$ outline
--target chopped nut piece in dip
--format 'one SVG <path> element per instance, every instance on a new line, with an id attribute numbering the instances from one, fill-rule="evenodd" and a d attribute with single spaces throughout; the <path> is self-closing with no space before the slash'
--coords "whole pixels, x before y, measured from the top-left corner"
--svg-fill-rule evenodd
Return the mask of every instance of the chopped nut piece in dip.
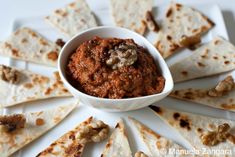
<path id="1" fill-rule="evenodd" d="M 5 127 L 7 132 L 11 132 L 18 129 L 23 128 L 24 128 L 26 121 L 25 117 L 21 114 L 16 114 L 12 115 L 6 115 L 0 116 L 0 125 L 3 125 Z"/>
<path id="2" fill-rule="evenodd" d="M 208 95 L 212 97 L 220 97 L 225 95 L 230 92 L 230 91 L 234 89 L 235 85 L 234 80 L 232 76 L 229 76 L 225 78 L 225 79 L 218 83 L 218 85 L 214 88 L 208 91 Z"/>
<path id="3" fill-rule="evenodd" d="M 225 123 L 223 124 L 218 126 L 217 130 L 213 131 L 209 131 L 201 136 L 201 140 L 204 145 L 210 146 L 214 146 L 220 143 L 221 142 L 223 142 L 227 140 L 228 139 L 230 141 L 235 142 L 230 139 L 234 139 L 234 136 L 231 134 L 230 133 L 231 128 L 230 128 L 229 124 Z"/>
<path id="4" fill-rule="evenodd" d="M 120 44 L 119 46 L 115 47 L 115 48 L 108 51 L 108 54 L 110 54 L 110 57 L 106 60 L 106 64 L 113 69 L 115 69 L 120 68 L 124 66 L 128 66 L 134 64 L 134 63 L 137 59 L 137 47 L 135 45 L 129 44 Z"/>
<path id="5" fill-rule="evenodd" d="M 140 151 L 136 152 L 134 157 L 148 157 L 146 154 Z"/>
<path id="6" fill-rule="evenodd" d="M 14 84 L 17 84 L 19 81 L 19 72 L 16 70 L 10 67 L 4 65 L 0 65 L 0 79 L 7 82 Z"/>
<path id="7" fill-rule="evenodd" d="M 96 123 L 92 122 L 88 125 L 82 127 L 80 132 L 79 133 L 78 137 L 77 137 L 81 143 L 85 144 L 89 142 L 99 142 L 105 139 L 106 138 L 107 138 L 109 131 L 109 126 L 104 123 L 101 121 L 97 121 Z"/>

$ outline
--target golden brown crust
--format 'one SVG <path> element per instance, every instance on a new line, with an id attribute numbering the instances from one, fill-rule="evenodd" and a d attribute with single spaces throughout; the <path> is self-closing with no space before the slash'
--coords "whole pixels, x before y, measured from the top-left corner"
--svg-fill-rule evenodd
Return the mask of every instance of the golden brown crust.
<path id="1" fill-rule="evenodd" d="M 147 25 L 149 29 L 150 30 L 156 32 L 157 32 L 161 29 L 160 28 L 158 24 L 154 18 L 154 17 L 151 11 L 147 11 L 145 17 Z"/>

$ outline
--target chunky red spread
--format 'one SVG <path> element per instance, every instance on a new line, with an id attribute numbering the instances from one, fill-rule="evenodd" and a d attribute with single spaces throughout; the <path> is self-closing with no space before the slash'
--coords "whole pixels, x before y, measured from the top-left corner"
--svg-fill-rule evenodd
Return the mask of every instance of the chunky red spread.
<path id="1" fill-rule="evenodd" d="M 148 53 L 146 49 L 138 45 L 131 39 L 105 38 L 94 37 L 94 38 L 81 44 L 71 56 L 68 61 L 68 77 L 73 86 L 77 88 L 81 91 L 87 94 L 98 97 L 115 99 L 120 98 L 127 98 L 143 96 L 154 94 L 162 92 L 165 84 L 165 80 L 158 71 L 157 67 L 152 56 Z"/>

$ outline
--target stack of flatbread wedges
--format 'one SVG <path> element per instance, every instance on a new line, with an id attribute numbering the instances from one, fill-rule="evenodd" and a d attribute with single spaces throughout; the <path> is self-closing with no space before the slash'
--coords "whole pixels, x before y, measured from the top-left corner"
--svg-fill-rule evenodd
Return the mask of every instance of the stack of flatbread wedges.
<path id="1" fill-rule="evenodd" d="M 155 132 L 139 122 L 133 118 L 129 117 L 130 120 L 134 125 L 136 127 L 139 134 L 142 139 L 147 146 L 151 154 L 151 157 L 167 157 L 176 156 L 181 157 L 186 156 L 190 157 L 190 155 L 190 154 L 186 155 L 186 150 L 182 147 L 176 143 L 156 133 Z M 182 152 L 178 154 L 177 154 L 174 152 Z M 195 156 L 193 155 L 191 155 L 191 156 Z"/>
<path id="2" fill-rule="evenodd" d="M 111 5 L 112 16 L 116 25 L 118 26 L 127 28 L 137 32 L 140 34 L 144 34 L 146 30 L 147 26 L 145 18 L 145 16 L 148 11 L 152 11 L 153 1 L 151 0 L 112 0 L 110 1 Z"/>
<path id="3" fill-rule="evenodd" d="M 86 144 L 89 142 L 99 142 L 103 140 L 107 137 L 109 132 L 109 128 L 106 124 L 101 121 L 95 120 L 92 116 L 85 121 L 80 124 L 75 128 L 72 130 L 66 133 L 47 148 L 43 151 L 38 154 L 37 157 L 80 157 L 82 154 Z"/>
<path id="4" fill-rule="evenodd" d="M 175 53 L 178 49 L 186 47 L 189 47 L 200 42 L 200 38 L 202 34 L 208 31 L 214 24 L 206 17 L 203 14 L 196 10 L 187 6 L 180 4 L 172 2 L 166 12 L 166 16 L 161 25 L 160 30 L 157 35 L 157 38 L 155 44 L 156 47 L 164 58 L 166 58 L 170 56 Z"/>
<path id="5" fill-rule="evenodd" d="M 203 155 L 207 155 L 203 153 L 210 153 L 211 156 L 219 157 L 224 156 L 229 157 L 233 157 L 235 154 L 235 135 L 234 131 L 235 127 L 235 122 L 233 121 L 222 119 L 209 117 L 195 114 L 191 113 L 177 111 L 160 107 L 156 111 L 156 107 L 152 107 L 153 111 L 163 120 L 182 135 L 191 145 L 195 150 L 199 150 L 202 154 L 197 154 L 201 156 Z M 226 152 L 218 152 L 220 151 L 228 151 Z"/>
<path id="6" fill-rule="evenodd" d="M 71 96 L 71 95 L 65 87 L 60 79 L 58 72 L 55 72 L 53 78 L 51 78 L 25 70 L 19 69 L 16 68 L 3 65 L 0 65 L 0 105 L 4 107 L 12 106 L 18 104 L 25 102 L 33 101 L 41 99 L 45 99 L 55 97 L 64 97 Z"/>
<path id="7" fill-rule="evenodd" d="M 57 61 L 59 52 L 61 48 L 61 47 L 54 43 L 48 40 L 43 37 L 38 33 L 33 30 L 32 29 L 23 27 L 24 28 L 20 28 L 13 33 L 12 34 L 7 40 L 1 43 L 0 44 L 0 55 L 9 57 L 26 61 L 32 62 L 49 66 L 53 66 L 56 67 L 57 65 Z"/>
<path id="8" fill-rule="evenodd" d="M 69 37 L 71 37 L 82 31 L 92 27 L 98 26 L 97 25 L 95 18 L 85 0 L 76 0 L 76 1 L 69 4 L 63 8 L 57 9 L 50 15 L 45 18 L 47 22 L 48 22 L 51 24 L 60 31 Z"/>
<path id="9" fill-rule="evenodd" d="M 20 128 L 13 130 L 11 130 L 15 128 L 14 127 L 10 127 L 11 131 L 9 132 L 4 128 L 4 124 L 3 126 L 0 125 L 0 155 L 1 157 L 5 157 L 9 156 L 26 145 L 45 133 L 49 130 L 55 126 L 62 120 L 76 107 L 76 103 L 72 103 L 74 104 L 69 104 L 42 111 L 38 112 L 31 113 L 27 113 L 19 114 L 25 119 L 25 123 L 23 127 L 24 128 Z M 6 116 L 0 116 L 0 124 L 1 124 L 5 123 L 5 125 L 13 125 L 10 123 L 13 123 L 14 119 L 8 115 Z M 19 123 L 19 121 L 16 122 Z"/>
<path id="10" fill-rule="evenodd" d="M 169 67 L 172 74 L 175 83 L 176 82 L 180 82 L 197 78 L 206 77 L 204 76 L 209 76 L 225 72 L 235 69 L 235 46 L 231 44 L 231 43 L 220 37 L 217 37 L 208 43 L 203 45 L 194 51 L 193 54 L 176 63 Z"/>

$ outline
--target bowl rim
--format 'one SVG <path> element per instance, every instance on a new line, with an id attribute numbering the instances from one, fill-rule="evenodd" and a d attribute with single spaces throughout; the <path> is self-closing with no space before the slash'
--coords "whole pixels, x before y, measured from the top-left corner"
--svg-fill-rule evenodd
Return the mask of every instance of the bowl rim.
<path id="1" fill-rule="evenodd" d="M 59 72 L 60 77 L 64 84 L 67 86 L 68 90 L 71 90 L 68 88 L 72 88 L 74 92 L 75 91 L 79 93 L 81 95 L 89 98 L 92 99 L 107 101 L 124 101 L 137 100 L 151 98 L 165 94 L 168 94 L 173 90 L 174 84 L 172 76 L 168 66 L 166 62 L 161 55 L 157 49 L 143 36 L 133 31 L 126 28 L 115 26 L 96 26 L 98 27 L 93 27 L 85 30 L 75 35 L 70 39 L 69 39 L 60 51 L 58 59 L 58 63 L 57 67 Z M 79 36 L 87 32 L 93 31 L 95 30 L 99 30 L 102 29 L 119 29 L 125 31 L 126 31 L 140 37 L 144 42 L 149 44 L 150 47 L 154 48 L 159 58 L 159 62 L 162 62 L 163 66 L 165 66 L 170 76 L 164 79 L 169 81 L 170 87 L 169 91 L 166 91 L 159 93 L 143 96 L 128 98 L 117 99 L 105 98 L 98 97 L 87 94 L 79 90 L 72 85 L 71 84 L 66 78 L 63 73 L 61 69 L 61 62 L 63 53 L 67 52 L 65 50 L 68 45 Z M 164 89 L 166 85 L 165 83 L 164 87 Z M 151 52 L 150 55 L 152 56 Z M 163 70 L 162 67 L 161 70 Z"/>

